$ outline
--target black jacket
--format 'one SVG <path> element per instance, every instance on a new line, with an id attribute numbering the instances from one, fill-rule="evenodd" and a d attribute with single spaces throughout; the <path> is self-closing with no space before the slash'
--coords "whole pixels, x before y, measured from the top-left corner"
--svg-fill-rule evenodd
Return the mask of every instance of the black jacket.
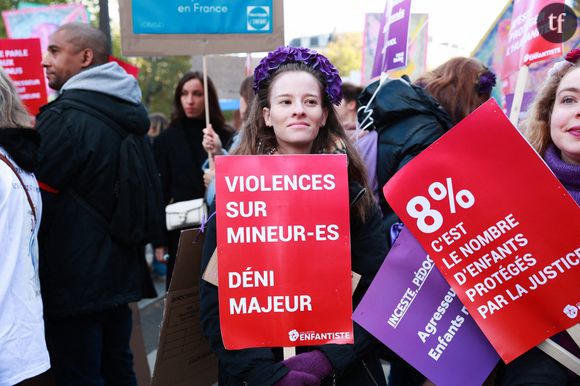
<path id="1" fill-rule="evenodd" d="M 254 385 L 265 386 L 273 384 L 287 374 L 288 370 L 282 363 L 282 348 L 258 348 L 238 350 L 225 350 L 221 337 L 219 318 L 218 288 L 201 279 L 200 289 L 201 303 L 201 321 L 204 334 L 208 337 L 212 351 L 218 356 L 220 364 L 220 386 L 248 384 L 250 386 Z M 330 361 L 335 371 L 336 385 L 351 385 L 355 386 L 376 385 L 387 385 L 377 352 L 378 342 L 358 324 L 354 323 L 354 345 L 340 345 L 330 344 L 314 347 L 297 347 L 297 354 L 314 349 L 322 350 Z M 368 215 L 365 224 L 351 215 L 350 221 L 352 270 L 360 274 L 361 279 L 352 299 L 354 308 L 359 303 L 383 261 L 387 251 L 386 234 L 382 228 L 380 210 L 375 207 Z M 204 271 L 216 247 L 216 228 L 215 215 L 209 221 L 203 249 L 201 273 Z M 351 208 L 363 189 L 358 185 L 350 184 Z M 333 385 L 332 376 L 323 380 L 323 385 Z"/>
<path id="2" fill-rule="evenodd" d="M 384 219 L 385 226 L 388 232 L 392 224 L 399 219 L 386 201 L 382 193 L 382 189 L 392 176 L 412 159 L 450 129 L 452 125 L 448 115 L 434 98 L 420 87 L 412 85 L 405 76 L 403 79 L 386 80 L 371 104 L 374 127 L 378 133 L 377 176 L 380 191 L 380 204 Z M 380 83 L 376 81 L 368 86 L 359 97 L 360 105 L 366 106 Z M 359 121 L 363 120 L 366 114 L 362 110 L 359 114 Z"/>
<path id="3" fill-rule="evenodd" d="M 141 247 L 122 245 L 112 240 L 105 220 L 111 217 L 115 203 L 114 188 L 117 177 L 121 136 L 103 121 L 88 113 L 65 106 L 67 98 L 86 104 L 113 120 L 129 132 L 145 135 L 149 126 L 147 114 L 142 104 L 134 103 L 94 91 L 72 89 L 66 91 L 58 98 L 42 108 L 37 118 L 37 128 L 42 140 L 39 152 L 39 165 L 36 175 L 41 184 L 44 209 L 39 236 L 40 256 L 40 277 L 45 313 L 50 316 L 64 316 L 94 312 L 135 301 L 153 293 L 145 291 L 151 288 L 151 280 Z"/>
<path id="4" fill-rule="evenodd" d="M 159 171 L 161 175 L 162 187 L 165 204 L 204 197 L 205 191 L 202 166 L 207 158 L 207 154 L 202 145 L 204 122 L 203 120 L 183 118 L 160 134 L 154 141 L 155 157 Z M 229 135 L 222 130 L 216 130 L 220 135 L 221 143 L 226 144 L 229 140 Z"/>

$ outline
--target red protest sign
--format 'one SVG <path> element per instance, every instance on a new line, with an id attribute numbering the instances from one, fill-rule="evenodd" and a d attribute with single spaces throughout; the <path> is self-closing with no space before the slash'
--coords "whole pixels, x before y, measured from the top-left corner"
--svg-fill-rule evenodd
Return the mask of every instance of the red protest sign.
<path id="1" fill-rule="evenodd" d="M 439 269 L 504 361 L 509 362 L 547 338 L 579 322 L 580 294 L 578 290 L 580 279 L 580 209 L 544 163 L 512 125 L 494 100 L 489 100 L 397 173 L 384 188 L 385 198 L 431 256 Z"/>
<path id="2" fill-rule="evenodd" d="M 36 115 L 42 105 L 47 104 L 47 93 L 46 89 L 44 71 L 41 64 L 42 56 L 40 45 L 40 40 L 36 38 L 30 39 L 0 39 L 0 65 L 13 81 L 22 100 L 31 115 Z"/>
<path id="3" fill-rule="evenodd" d="M 139 72 L 139 68 L 129 63 L 111 55 L 109 57 L 109 61 L 118 63 L 129 75 L 131 75 L 137 79 L 138 79 Z"/>
<path id="4" fill-rule="evenodd" d="M 220 322 L 224 346 L 228 349 L 287 346 L 314 345 L 329 343 L 353 343 L 351 289 L 350 241 L 347 162 L 345 155 L 270 155 L 266 156 L 229 156 L 216 158 L 216 209 Z"/>
<path id="5" fill-rule="evenodd" d="M 548 59 L 561 56 L 563 52 L 562 42 L 556 43 L 551 42 L 542 37 L 538 28 L 538 16 L 545 6 L 552 4 L 561 3 L 563 9 L 563 1 L 545 0 L 514 0 L 513 10 L 511 22 L 507 38 L 506 52 L 503 64 L 502 74 L 508 75 L 513 72 L 517 71 L 521 66 Z M 542 27 L 542 28 L 559 27 L 555 22 Z"/>

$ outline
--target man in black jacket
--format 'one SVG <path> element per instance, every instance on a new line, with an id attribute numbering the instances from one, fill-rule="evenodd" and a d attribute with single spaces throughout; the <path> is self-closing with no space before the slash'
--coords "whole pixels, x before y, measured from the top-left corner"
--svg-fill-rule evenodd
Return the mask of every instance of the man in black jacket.
<path id="1" fill-rule="evenodd" d="M 40 275 L 45 314 L 46 337 L 53 369 L 59 385 L 137 385 L 129 343 L 131 330 L 131 312 L 127 304 L 152 294 L 145 291 L 151 282 L 141 246 L 122 243 L 111 237 L 108 224 L 115 210 L 121 136 L 114 126 L 118 125 L 126 132 L 143 136 L 150 126 L 137 82 L 115 63 L 108 63 L 108 42 L 103 33 L 87 25 L 72 23 L 61 26 L 50 38 L 48 52 L 42 61 L 50 87 L 59 91 L 59 97 L 42 108 L 37 118 L 37 128 L 42 138 L 37 176 L 41 187 L 44 207 L 40 236 Z M 81 105 L 80 109 L 70 107 L 71 103 Z"/>

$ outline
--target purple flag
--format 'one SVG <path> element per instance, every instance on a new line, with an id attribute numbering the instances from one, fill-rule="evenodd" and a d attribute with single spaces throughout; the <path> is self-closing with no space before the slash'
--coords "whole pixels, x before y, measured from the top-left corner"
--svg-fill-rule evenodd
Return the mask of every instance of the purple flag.
<path id="1" fill-rule="evenodd" d="M 499 357 L 425 251 L 406 227 L 400 234 L 367 292 L 353 314 L 353 319 L 360 325 L 403 358 L 435 384 L 454 385 L 481 385 L 496 365 Z"/>
<path id="2" fill-rule="evenodd" d="M 408 49 L 408 40 L 410 20 L 410 14 L 411 0 L 388 0 L 383 14 L 381 18 L 381 23 L 379 31 L 379 38 L 377 42 L 377 48 L 375 52 L 375 59 L 372 73 L 372 77 L 378 76 L 383 72 L 390 70 L 406 67 L 407 63 Z"/>

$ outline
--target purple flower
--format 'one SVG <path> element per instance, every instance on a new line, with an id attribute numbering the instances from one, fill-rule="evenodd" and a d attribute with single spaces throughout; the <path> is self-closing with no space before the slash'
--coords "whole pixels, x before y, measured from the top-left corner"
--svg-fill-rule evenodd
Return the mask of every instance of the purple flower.
<path id="1" fill-rule="evenodd" d="M 340 105 L 342 98 L 342 82 L 338 72 L 328 59 L 314 50 L 308 48 L 296 47 L 282 46 L 269 53 L 266 57 L 262 59 L 254 71 L 254 83 L 253 87 L 255 94 L 259 90 L 261 82 L 269 78 L 273 72 L 277 70 L 282 64 L 294 62 L 300 62 L 305 64 L 313 69 L 320 71 L 323 75 L 326 83 L 326 93 L 330 101 L 336 105 Z"/>
<path id="2" fill-rule="evenodd" d="M 496 75 L 492 72 L 488 70 L 487 71 L 480 75 L 479 78 L 478 83 L 477 90 L 479 94 L 490 94 L 492 90 L 492 89 L 496 84 Z"/>

